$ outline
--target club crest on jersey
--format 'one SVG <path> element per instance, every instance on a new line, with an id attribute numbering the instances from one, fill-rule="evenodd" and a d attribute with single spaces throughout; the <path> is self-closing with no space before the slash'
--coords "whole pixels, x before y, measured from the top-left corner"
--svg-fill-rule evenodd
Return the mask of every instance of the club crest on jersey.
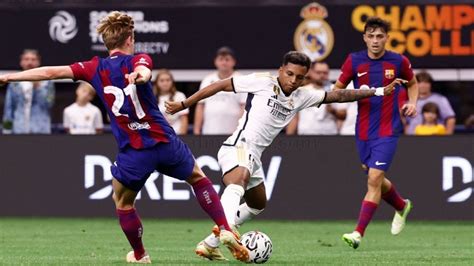
<path id="1" fill-rule="evenodd" d="M 280 88 L 279 87 L 275 85 L 273 88 L 274 93 L 277 95 L 281 94 L 280 93 Z"/>
<path id="2" fill-rule="evenodd" d="M 395 77 L 395 73 L 394 69 L 386 69 L 385 72 L 385 78 L 389 79 L 393 79 Z"/>
<path id="3" fill-rule="evenodd" d="M 300 16 L 304 19 L 298 26 L 294 34 L 294 45 L 297 51 L 304 53 L 310 57 L 311 61 L 318 61 L 327 57 L 332 51 L 334 43 L 334 36 L 333 31 L 329 24 L 324 20 L 328 15 L 327 9 L 318 3 L 314 2 L 303 7 L 300 12 Z"/>

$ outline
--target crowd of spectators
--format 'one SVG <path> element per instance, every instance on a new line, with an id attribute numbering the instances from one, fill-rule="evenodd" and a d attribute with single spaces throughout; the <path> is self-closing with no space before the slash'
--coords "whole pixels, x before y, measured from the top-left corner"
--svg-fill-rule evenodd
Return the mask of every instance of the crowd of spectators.
<path id="1" fill-rule="evenodd" d="M 226 92 L 221 92 L 197 104 L 192 118 L 188 109 L 173 115 L 165 114 L 164 101 L 182 101 L 187 98 L 183 92 L 178 91 L 172 73 L 168 70 L 162 69 L 157 72 L 153 85 L 153 91 L 157 98 L 157 102 L 165 117 L 176 132 L 181 135 L 192 133 L 196 135 L 229 135 L 235 130 L 245 107 L 246 95 Z M 54 105 L 55 93 L 54 83 L 49 81 L 41 82 L 21 82 L 7 84 L 4 105 L 2 130 L 3 134 L 51 134 L 51 109 Z M 456 116 L 448 99 L 441 94 L 432 91 L 434 79 L 427 71 L 421 71 L 416 74 L 419 91 L 416 117 L 405 120 L 405 135 L 451 135 L 455 132 Z M 350 103 L 335 103 L 303 110 L 288 124 L 286 131 L 286 135 L 354 135 L 357 115 L 357 102 Z M 64 109 L 62 128 L 67 134 L 101 134 L 104 130 L 104 118 L 99 108 L 91 103 L 95 96 L 95 90 L 87 83 L 79 83 L 76 90 L 76 101 Z M 235 68 L 237 61 L 234 51 L 228 47 L 222 47 L 217 50 L 214 60 L 215 71 L 207 76 L 200 82 L 199 90 L 216 81 L 239 75 Z M 333 86 L 329 78 L 330 66 L 324 62 L 315 62 L 309 71 L 305 89 L 330 91 Z M 37 50 L 27 49 L 20 56 L 20 68 L 26 70 L 41 66 L 41 57 Z M 466 129 L 474 128 L 474 113 L 465 120 Z"/>

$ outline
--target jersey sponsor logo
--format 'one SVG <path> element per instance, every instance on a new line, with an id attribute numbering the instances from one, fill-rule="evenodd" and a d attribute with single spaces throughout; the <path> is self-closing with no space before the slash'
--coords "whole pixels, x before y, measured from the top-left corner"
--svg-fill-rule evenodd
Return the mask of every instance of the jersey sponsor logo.
<path id="1" fill-rule="evenodd" d="M 273 116 L 283 121 L 285 121 L 290 113 L 291 115 L 292 110 L 284 106 L 273 98 L 269 98 L 266 105 L 272 108 L 270 112 Z"/>
<path id="2" fill-rule="evenodd" d="M 395 76 L 395 70 L 393 69 L 386 69 L 385 72 L 385 78 L 389 79 L 393 79 Z"/>
<path id="3" fill-rule="evenodd" d="M 360 77 L 365 75 L 369 72 L 365 72 L 359 73 L 358 71 L 357 76 L 358 77 Z"/>
<path id="4" fill-rule="evenodd" d="M 49 33 L 52 40 L 65 44 L 75 37 L 78 31 L 76 24 L 76 18 L 72 15 L 66 11 L 58 11 L 55 16 L 50 19 L 49 24 Z"/>
<path id="5" fill-rule="evenodd" d="M 443 158 L 442 162 L 443 174 L 442 187 L 443 191 L 452 194 L 448 197 L 447 202 L 451 202 L 455 203 L 464 202 L 468 200 L 471 196 L 473 192 L 474 181 L 473 170 L 473 165 L 465 158 L 457 156 L 447 156 Z M 461 173 L 461 178 L 454 178 L 455 173 Z M 460 170 L 455 171 L 456 167 Z"/>
<path id="6" fill-rule="evenodd" d="M 375 164 L 375 165 L 379 166 L 388 164 L 386 162 L 382 162 L 376 161 Z"/>
<path id="7" fill-rule="evenodd" d="M 128 128 L 132 130 L 138 130 L 147 129 L 147 130 L 151 128 L 151 127 L 148 122 L 141 123 L 137 122 L 133 122 L 128 124 Z"/>
<path id="8" fill-rule="evenodd" d="M 307 5 L 302 8 L 300 15 L 304 20 L 299 24 L 294 34 L 294 45 L 297 50 L 304 53 L 309 56 L 312 61 L 321 60 L 327 57 L 332 51 L 334 43 L 334 36 L 333 31 L 329 24 L 324 20 L 328 15 L 327 9 L 323 6 L 315 2 Z"/>

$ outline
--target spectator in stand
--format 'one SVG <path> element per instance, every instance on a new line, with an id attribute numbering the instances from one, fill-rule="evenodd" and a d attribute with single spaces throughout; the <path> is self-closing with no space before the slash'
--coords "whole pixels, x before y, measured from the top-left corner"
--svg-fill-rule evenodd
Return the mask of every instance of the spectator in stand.
<path id="1" fill-rule="evenodd" d="M 177 91 L 175 84 L 174 78 L 169 70 L 163 69 L 159 70 L 153 88 L 155 95 L 157 95 L 159 109 L 165 116 L 165 117 L 174 130 L 178 135 L 186 135 L 188 130 L 188 119 L 189 109 L 185 109 L 177 113 L 172 115 L 165 112 L 165 101 L 176 101 L 180 102 L 185 100 L 186 96 L 181 92 Z"/>
<path id="2" fill-rule="evenodd" d="M 290 123 L 287 127 L 286 131 L 287 135 L 293 135 L 297 133 L 299 135 L 337 135 L 338 133 L 337 119 L 344 119 L 346 115 L 346 104 L 332 103 L 325 106 L 308 108 L 300 111 Z M 301 89 L 321 90 L 330 91 L 333 86 L 329 80 L 329 65 L 324 62 L 314 62 L 310 70 L 309 75 L 310 83 L 300 88 Z"/>
<path id="3" fill-rule="evenodd" d="M 446 129 L 444 125 L 439 123 L 440 112 L 438 107 L 435 103 L 429 102 L 422 106 L 422 114 L 423 120 L 422 124 L 416 126 L 415 131 L 415 135 L 446 135 Z"/>
<path id="4" fill-rule="evenodd" d="M 341 103 L 341 105 L 345 105 L 346 109 L 346 113 L 345 116 L 338 119 L 339 129 L 339 134 L 342 135 L 350 135 L 354 136 L 355 134 L 355 126 L 357 118 L 358 110 L 357 101 L 353 102 Z M 351 81 L 346 88 L 347 89 L 354 89 L 353 84 Z"/>
<path id="5" fill-rule="evenodd" d="M 7 134 L 9 133 L 18 134 L 51 134 L 51 123 L 50 110 L 54 103 L 54 97 L 55 93 L 52 81 L 41 81 L 39 82 L 19 82 L 11 83 L 7 86 L 4 109 L 3 124 L 3 132 Z M 29 49 L 25 49 L 20 57 L 20 65 L 23 70 L 28 70 L 34 68 L 39 67 L 41 63 L 41 58 L 38 50 Z"/>
<path id="6" fill-rule="evenodd" d="M 455 123 L 455 114 L 447 98 L 440 94 L 432 92 L 432 88 L 433 80 L 431 76 L 428 72 L 423 71 L 415 75 L 418 81 L 419 95 L 417 107 L 417 115 L 413 118 L 408 118 L 407 121 L 408 125 L 406 129 L 406 134 L 415 134 L 415 127 L 423 123 L 423 116 L 421 110 L 424 105 L 429 102 L 435 103 L 438 106 L 439 110 L 438 122 L 446 127 L 446 135 L 450 135 L 454 133 Z"/>
<path id="7" fill-rule="evenodd" d="M 103 133 L 103 121 L 102 114 L 99 108 L 90 103 L 95 96 L 95 91 L 92 86 L 82 81 L 76 90 L 76 101 L 64 109 L 63 116 L 63 125 L 67 133 L 75 135 L 84 135 L 99 134 Z"/>
<path id="8" fill-rule="evenodd" d="M 196 105 L 194 121 L 194 135 L 231 135 L 237 127 L 239 118 L 241 117 L 246 98 L 245 95 L 228 92 L 218 92 L 217 94 L 200 102 Z M 200 88 L 201 89 L 217 81 L 239 75 L 234 69 L 236 62 L 235 53 L 230 47 L 221 47 L 217 51 L 214 63 L 217 71 L 205 77 L 201 83 Z"/>

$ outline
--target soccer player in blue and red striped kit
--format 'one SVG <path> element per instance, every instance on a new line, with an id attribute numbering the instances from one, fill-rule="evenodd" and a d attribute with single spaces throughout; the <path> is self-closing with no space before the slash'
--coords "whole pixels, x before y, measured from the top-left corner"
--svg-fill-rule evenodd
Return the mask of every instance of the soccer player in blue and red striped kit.
<path id="1" fill-rule="evenodd" d="M 102 37 L 109 52 L 109 57 L 103 58 L 95 57 L 88 61 L 75 63 L 69 66 L 42 67 L 21 72 L 0 76 L 0 84 L 15 81 L 34 81 L 69 78 L 88 82 L 93 86 L 108 112 L 111 122 L 112 131 L 119 147 L 119 153 L 111 169 L 113 177 L 113 197 L 120 224 L 133 250 L 127 254 L 126 261 L 130 263 L 151 263 L 150 257 L 145 250 L 142 241 L 143 229 L 141 220 L 135 209 L 135 198 L 152 172 L 156 170 L 162 173 L 185 181 L 191 185 L 200 205 L 220 228 L 220 241 L 229 248 L 237 260 L 248 261 L 248 251 L 240 242 L 229 226 L 217 193 L 208 179 L 197 164 L 188 146 L 177 137 L 175 132 L 162 115 L 158 108 L 156 99 L 152 92 L 151 77 L 152 61 L 147 54 L 134 55 L 134 23 L 132 18 L 124 13 L 114 11 L 100 21 L 97 31 Z"/>
<path id="2" fill-rule="evenodd" d="M 379 87 L 388 85 L 398 77 L 407 81 L 408 93 L 399 86 L 395 90 L 393 94 L 387 96 L 367 98 L 358 101 L 358 114 L 356 126 L 356 142 L 363 168 L 368 175 L 368 190 L 363 200 L 357 225 L 354 232 L 343 235 L 343 240 L 350 246 L 356 249 L 359 245 L 366 229 L 382 199 L 396 210 L 392 224 L 391 233 L 396 236 L 404 229 L 406 218 L 412 207 L 412 203 L 408 200 L 401 197 L 391 182 L 386 176 L 386 172 L 389 168 L 394 156 L 399 136 L 403 131 L 403 126 L 401 115 L 412 116 L 416 115 L 416 103 L 418 96 L 417 82 L 408 59 L 402 55 L 385 49 L 385 45 L 389 37 L 388 33 L 390 29 L 389 23 L 377 17 L 369 17 L 365 25 L 363 38 L 367 46 L 366 50 L 350 53 L 342 67 L 342 72 L 335 85 L 335 89 L 344 89 L 350 81 L 354 81 L 354 88 L 360 88 L 363 84 L 372 87 Z M 405 101 L 408 94 L 408 102 Z"/>

